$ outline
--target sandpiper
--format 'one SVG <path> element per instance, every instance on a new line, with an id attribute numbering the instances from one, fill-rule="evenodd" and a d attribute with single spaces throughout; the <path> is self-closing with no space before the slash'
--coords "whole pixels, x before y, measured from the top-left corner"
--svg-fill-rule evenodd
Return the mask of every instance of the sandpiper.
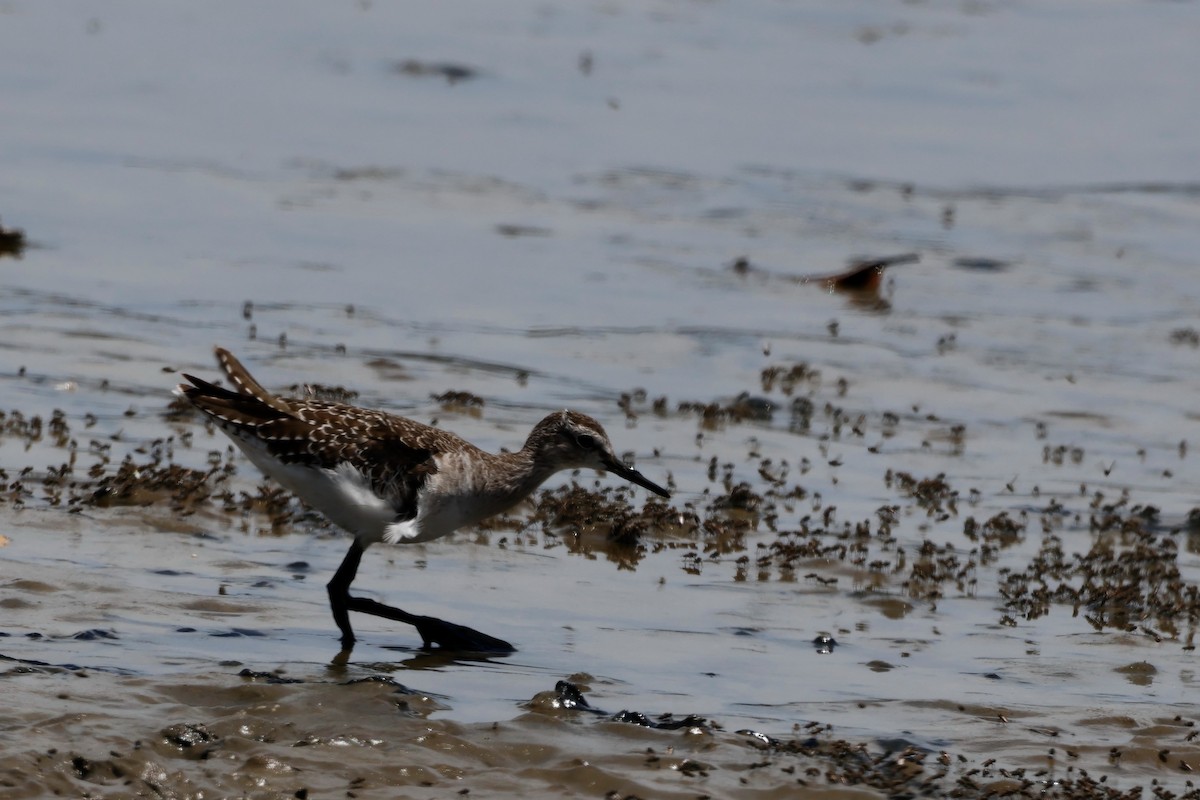
<path id="1" fill-rule="evenodd" d="M 558 471 L 581 468 L 606 470 L 666 498 L 670 493 L 620 461 L 603 427 L 590 416 L 567 410 L 550 414 L 535 426 L 520 451 L 489 454 L 452 433 L 385 412 L 336 403 L 276 396 L 264 389 L 229 351 L 216 347 L 217 361 L 234 389 L 226 389 L 187 374 L 177 390 L 224 431 L 265 475 L 269 476 L 323 514 L 329 520 L 355 536 L 348 553 L 327 586 L 333 616 L 341 632 L 342 653 L 348 654 L 356 641 L 347 612 L 362 612 L 415 625 L 426 649 L 435 644 L 452 650 L 512 652 L 512 644 L 471 629 L 430 617 L 415 615 L 348 593 L 366 548 L 377 541 L 394 544 L 430 541 L 512 507 Z"/>

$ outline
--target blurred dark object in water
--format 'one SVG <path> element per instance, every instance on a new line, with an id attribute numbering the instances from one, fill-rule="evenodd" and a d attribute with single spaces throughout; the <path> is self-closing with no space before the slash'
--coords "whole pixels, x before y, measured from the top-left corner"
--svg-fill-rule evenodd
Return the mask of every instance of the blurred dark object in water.
<path id="1" fill-rule="evenodd" d="M 582 710 L 600 714 L 605 713 L 591 707 L 579 686 L 569 681 L 561 680 L 555 684 L 556 698 L 562 708 Z"/>
<path id="2" fill-rule="evenodd" d="M 1189 345 L 1193 347 L 1200 347 L 1200 333 L 1195 328 L 1189 327 L 1185 327 L 1172 330 L 1169 337 L 1172 344 L 1181 345 Z"/>
<path id="3" fill-rule="evenodd" d="M 736 274 L 744 276 L 755 270 L 747 256 L 740 256 L 730 265 L 730 269 Z"/>
<path id="4" fill-rule="evenodd" d="M 748 420 L 759 421 L 770 421 L 777 406 L 773 401 L 760 396 L 752 395 L 748 392 L 743 392 L 727 403 L 719 400 L 707 403 L 695 401 L 681 401 L 678 405 L 678 411 L 682 414 L 694 414 L 700 416 L 704 428 L 715 429 L 726 421 L 739 422 Z"/>
<path id="5" fill-rule="evenodd" d="M 495 226 L 496 233 L 506 237 L 512 238 L 524 236 L 543 237 L 547 237 L 552 235 L 551 229 L 537 226 L 508 223 L 502 223 Z"/>
<path id="6" fill-rule="evenodd" d="M 650 728 L 666 730 L 675 730 L 686 728 L 710 729 L 711 726 L 707 719 L 694 715 L 687 715 L 679 719 L 670 713 L 661 714 L 656 719 L 652 719 L 642 712 L 623 710 L 615 714 L 595 708 L 589 704 L 579 686 L 567 680 L 561 680 L 556 683 L 554 692 L 556 707 L 584 711 L 618 722 L 623 722 Z"/>
<path id="7" fill-rule="evenodd" d="M 165 728 L 159 733 L 165 743 L 180 750 L 185 750 L 202 745 L 214 742 L 220 737 L 210 732 L 202 723 L 179 723 Z"/>
<path id="8" fill-rule="evenodd" d="M 336 403 L 352 403 L 360 396 L 358 392 L 339 385 L 330 385 L 319 383 L 292 384 L 288 389 L 293 395 L 300 395 L 309 400 Z"/>
<path id="9" fill-rule="evenodd" d="M 888 267 L 917 262 L 921 259 L 916 252 L 897 255 L 853 260 L 845 271 L 839 273 L 796 276 L 792 275 L 778 276 L 785 280 L 802 284 L 817 283 L 827 290 L 847 293 L 854 302 L 864 302 L 868 305 L 886 308 L 888 304 L 879 297 L 884 271 Z M 754 275 L 770 278 L 772 274 L 754 265 L 747 256 L 740 256 L 727 267 L 736 275 L 744 278 Z"/>
<path id="10" fill-rule="evenodd" d="M 283 685 L 304 683 L 302 679 L 286 677 L 274 672 L 260 671 L 252 670 L 248 668 L 244 668 L 238 673 L 239 677 L 251 681 L 259 681 L 274 685 Z"/>
<path id="11" fill-rule="evenodd" d="M 472 67 L 460 64 L 447 62 L 424 62 L 413 59 L 408 59 L 396 64 L 394 68 L 397 73 L 418 77 L 425 77 L 429 76 L 444 77 L 451 86 L 458 82 L 475 78 L 479 76 L 479 70 Z"/>
<path id="12" fill-rule="evenodd" d="M 0 223 L 0 258 L 7 256 L 11 256 L 18 259 L 22 257 L 26 242 L 24 231 L 18 228 L 6 228 Z"/>
<path id="13" fill-rule="evenodd" d="M 994 272 L 998 272 L 1006 270 L 1011 267 L 1011 262 L 987 257 L 961 257 L 955 259 L 951 262 L 953 266 L 963 269 L 977 271 Z"/>
<path id="14" fill-rule="evenodd" d="M 826 634 L 822 634 L 815 637 L 812 642 L 817 653 L 822 654 L 830 654 L 838 644 L 834 638 Z"/>
<path id="15" fill-rule="evenodd" d="M 750 395 L 748 391 L 743 391 L 736 397 L 732 406 L 736 417 L 740 419 L 751 419 L 763 421 L 770 421 L 776 408 L 775 403 L 766 398 Z"/>
<path id="16" fill-rule="evenodd" d="M 778 748 L 783 746 L 783 742 L 762 732 L 750 729 L 741 729 L 736 731 L 736 734 L 751 737 L 753 745 L 765 748 Z"/>
<path id="17" fill-rule="evenodd" d="M 483 398 L 468 391 L 458 390 L 449 390 L 440 394 L 430 394 L 431 399 L 439 403 L 443 410 L 464 412 L 474 409 L 481 409 L 487 403 Z"/>
<path id="18" fill-rule="evenodd" d="M 880 288 L 884 271 L 887 267 L 918 262 L 920 258 L 915 252 L 893 256 L 856 260 L 844 272 L 823 276 L 810 276 L 799 278 L 799 282 L 820 282 L 825 289 L 832 290 L 877 295 Z"/>

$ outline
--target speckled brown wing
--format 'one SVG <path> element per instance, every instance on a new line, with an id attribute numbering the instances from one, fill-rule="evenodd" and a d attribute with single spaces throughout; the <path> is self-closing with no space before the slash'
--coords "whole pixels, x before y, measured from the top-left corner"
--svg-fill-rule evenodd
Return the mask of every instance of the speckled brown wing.
<path id="1" fill-rule="evenodd" d="M 442 432 L 394 415 L 340 404 L 281 398 L 291 413 L 259 425 L 258 433 L 271 453 L 286 463 L 299 463 L 333 469 L 345 464 L 352 466 L 366 478 L 372 489 L 397 510 L 397 520 L 412 519 L 417 513 L 417 494 L 431 475 L 438 471 L 433 455 L 443 449 Z"/>
<path id="2" fill-rule="evenodd" d="M 416 516 L 416 496 L 427 479 L 438 471 L 433 456 L 445 448 L 452 435 L 394 415 L 341 404 L 269 396 L 270 402 L 255 394 L 233 392 L 189 375 L 183 376 L 194 385 L 179 387 L 186 397 L 231 436 L 256 442 L 282 463 L 334 469 L 346 464 L 353 467 L 365 477 L 374 491 L 396 509 L 398 521 Z"/>

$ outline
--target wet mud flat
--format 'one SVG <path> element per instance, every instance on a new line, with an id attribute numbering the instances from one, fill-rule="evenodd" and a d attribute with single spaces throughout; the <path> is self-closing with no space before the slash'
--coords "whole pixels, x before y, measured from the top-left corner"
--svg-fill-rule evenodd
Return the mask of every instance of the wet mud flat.
<path id="1" fill-rule="evenodd" d="M 14 797 L 76 796 L 431 797 L 519 795 L 624 798 L 642 797 L 935 796 L 964 797 L 1139 797 L 1143 793 L 1120 790 L 1070 762 L 1080 756 L 1048 747 L 1042 766 L 1004 767 L 1001 760 L 930 751 L 900 742 L 854 742 L 839 738 L 820 723 L 808 723 L 791 736 L 777 740 L 751 731 L 726 731 L 701 718 L 646 718 L 639 714 L 600 715 L 565 706 L 562 688 L 537 695 L 512 720 L 467 724 L 426 718 L 437 702 L 382 675 L 338 682 L 278 678 L 244 671 L 242 678 L 179 680 L 170 685 L 90 675 L 78 670 L 56 681 L 56 695 L 42 698 L 40 715 L 22 707 L 19 719 L 40 739 L 61 739 L 65 746 L 9 752 L 0 771 L 7 795 Z M 132 716 L 117 697 L 136 697 L 142 709 Z M 1196 793 L 1159 790 L 1148 796 L 1191 797 Z M 1147 758 L 1153 754 L 1130 752 L 1126 757 Z"/>
<path id="2" fill-rule="evenodd" d="M 1048 425 L 1030 426 L 1027 449 L 1063 494 L 958 488 L 946 474 L 914 474 L 880 460 L 876 489 L 845 497 L 845 511 L 813 489 L 816 471 L 844 466 L 825 447 L 861 438 L 863 452 L 918 449 L 956 460 L 969 448 L 971 429 L 927 409 L 898 414 L 857 403 L 853 384 L 801 362 L 763 367 L 757 382 L 726 398 L 674 399 L 631 389 L 610 408 L 634 429 L 664 426 L 700 438 L 754 432 L 750 452 L 662 462 L 699 490 L 667 503 L 579 475 L 433 555 L 452 573 L 469 550 L 488 558 L 530 553 L 625 574 L 659 568 L 664 584 L 788 587 L 808 599 L 767 599 L 772 609 L 731 627 L 716 618 L 685 620 L 693 635 L 711 627 L 774 651 L 762 670 L 716 676 L 708 689 L 669 631 L 616 637 L 625 650 L 570 674 L 544 662 L 537 618 L 563 602 L 527 588 L 529 661 L 422 654 L 411 631 L 376 627 L 369 637 L 399 643 L 401 650 L 369 650 L 344 666 L 324 657 L 335 648 L 322 605 L 323 583 L 342 547 L 317 516 L 254 472 L 177 400 L 121 418 L 12 410 L 0 422 L 5 452 L 29 463 L 3 471 L 6 573 L 0 588 L 0 654 L 10 707 L 0 782 L 13 797 L 84 796 L 427 797 L 502 793 L 619 797 L 854 796 L 1200 797 L 1189 776 L 1200 755 L 1191 703 L 1145 703 L 1132 697 L 1069 710 L 1029 685 L 1040 669 L 1077 671 L 1078 648 L 1054 639 L 1094 636 L 1109 654 L 1078 675 L 1086 692 L 1106 683 L 1148 688 L 1191 661 L 1200 607 L 1194 576 L 1198 521 L 1139 501 L 1139 489 L 1069 475 L 1086 463 L 1084 447 L 1052 446 Z M 924 652 L 972 647 L 973 629 L 1020 632 L 1022 657 L 1003 656 L 971 686 L 931 690 L 929 673 L 887 698 L 861 688 L 844 670 L 900 679 Z M 430 393 L 434 413 L 462 421 L 486 417 L 486 400 L 465 390 Z M 813 440 L 828 464 L 771 455 L 772 434 Z M 822 628 L 795 619 L 807 606 L 869 616 L 883 621 Z M 934 623 L 920 638 L 904 635 L 905 622 L 923 611 Z M 442 692 L 472 670 L 484 680 L 462 696 Z M 657 692 L 624 691 L 644 667 Z M 901 629 L 873 648 L 870 631 L 891 622 Z M 329 397 L 351 397 L 346 387 L 308 388 Z M 635 598 L 612 614 L 638 617 Z M 516 683 L 537 687 L 522 698 L 511 695 Z M 474 690 L 485 710 L 466 714 Z M 1114 641 L 1131 654 L 1112 662 Z M 531 579 L 508 563 L 515 583 Z"/>
<path id="3" fill-rule="evenodd" d="M 0 797 L 149 797 L 1196 797 L 1197 376 L 1200 372 L 1196 215 L 1193 3 L 610 4 L 297 4 L 292 0 L 202 12 L 152 3 L 87 6 L 14 1 L 0 8 L 5 115 L 0 144 Z M 275 391 L 315 391 L 443 426 L 490 450 L 516 447 L 544 414 L 569 406 L 602 420 L 624 458 L 674 491 L 668 504 L 586 473 L 565 478 L 503 517 L 428 546 L 370 550 L 355 588 L 383 601 L 479 627 L 519 646 L 506 658 L 426 653 L 405 627 L 363 620 L 353 659 L 341 664 L 324 586 L 346 548 L 346 538 L 254 472 L 220 436 L 168 400 L 179 371 L 208 375 L 214 343 L 234 349 Z"/>
<path id="4" fill-rule="evenodd" d="M 1200 544 L 1196 528 L 1190 383 L 1198 351 L 1187 270 L 1148 249 L 1133 273 L 1122 256 L 1096 263 L 1063 236 L 1055 270 L 941 252 L 845 259 L 879 280 L 837 281 L 860 270 L 785 271 L 760 251 L 722 261 L 698 258 L 677 242 L 657 241 L 645 268 L 714 318 L 682 322 L 535 326 L 416 324 L 361 302 L 301 303 L 271 295 L 196 303 L 160 298 L 152 311 L 37 286 L 0 295 L 0 326 L 28 346 L 5 351 L 0 509 L 0 653 L 13 722 L 0 731 L 4 787 L 28 797 L 61 791 L 85 796 L 260 795 L 448 796 L 453 793 L 649 797 L 790 796 L 797 788 L 855 796 L 1195 797 L 1195 636 Z M 387 602 L 429 610 L 517 643 L 514 657 L 484 660 L 424 655 L 408 629 L 365 623 L 353 660 L 340 668 L 323 588 L 346 544 L 313 513 L 256 475 L 224 439 L 168 398 L 180 371 L 206 374 L 214 326 L 275 390 L 350 400 L 445 426 L 492 450 L 515 446 L 547 411 L 571 405 L 604 421 L 621 453 L 676 493 L 664 503 L 586 473 L 549 486 L 524 507 L 435 546 L 371 550 L 361 585 Z M 964 193 L 952 197 L 959 218 L 983 217 L 973 234 L 1003 239 L 1045 201 Z M 940 217 L 944 205 L 899 186 L 841 187 L 837 199 Z M 672 187 L 679 177 L 634 170 L 612 174 L 598 190 L 624 209 L 623 193 Z M 668 239 L 713 231 L 681 210 Z M 1092 196 L 1056 199 L 1069 220 L 1088 215 Z M 570 681 L 599 713 L 563 703 L 558 681 Z M 784 175 L 759 176 L 780 191 L 813 185 Z M 1124 210 L 1110 197 L 1095 227 Z M 615 243 L 620 259 L 646 246 Z"/>
<path id="5" fill-rule="evenodd" d="M 653 723 L 630 713 L 615 721 L 565 709 L 555 691 L 532 699 L 528 711 L 502 723 L 466 725 L 424 718 L 436 703 L 387 678 L 316 684 L 247 673 L 243 682 L 190 681 L 156 689 L 143 683 L 135 690 L 144 703 L 157 701 L 167 718 L 204 719 L 142 728 L 101 703 L 76 701 L 73 713 L 40 718 L 23 713 L 38 734 L 70 740 L 87 733 L 100 736 L 86 745 L 8 755 L 1 773 L 6 790 L 12 797 L 73 796 L 319 796 L 384 797 L 399 791 L 408 796 L 434 797 L 498 792 L 620 797 L 701 796 L 756 796 L 805 787 L 858 786 L 864 789 L 949 789 L 927 755 L 913 749 L 885 755 L 819 734 L 785 742 L 715 730 L 704 720 L 663 720 Z M 56 697 L 65 706 L 72 692 L 130 692 L 77 670 L 72 680 L 60 681 Z M 977 770 L 987 787 L 1020 786 L 1020 777 L 998 778 L 1002 770 Z M 93 715 L 107 718 L 101 730 L 87 725 Z"/>

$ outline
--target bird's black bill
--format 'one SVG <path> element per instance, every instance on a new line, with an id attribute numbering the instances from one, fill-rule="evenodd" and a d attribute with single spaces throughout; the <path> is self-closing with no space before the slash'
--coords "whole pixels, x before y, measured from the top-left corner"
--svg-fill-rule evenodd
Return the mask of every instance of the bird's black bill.
<path id="1" fill-rule="evenodd" d="M 612 461 L 605 464 L 606 469 L 616 475 L 628 481 L 651 491 L 665 498 L 670 498 L 670 492 L 646 478 L 638 471 L 628 467 L 621 463 L 616 461 Z"/>

